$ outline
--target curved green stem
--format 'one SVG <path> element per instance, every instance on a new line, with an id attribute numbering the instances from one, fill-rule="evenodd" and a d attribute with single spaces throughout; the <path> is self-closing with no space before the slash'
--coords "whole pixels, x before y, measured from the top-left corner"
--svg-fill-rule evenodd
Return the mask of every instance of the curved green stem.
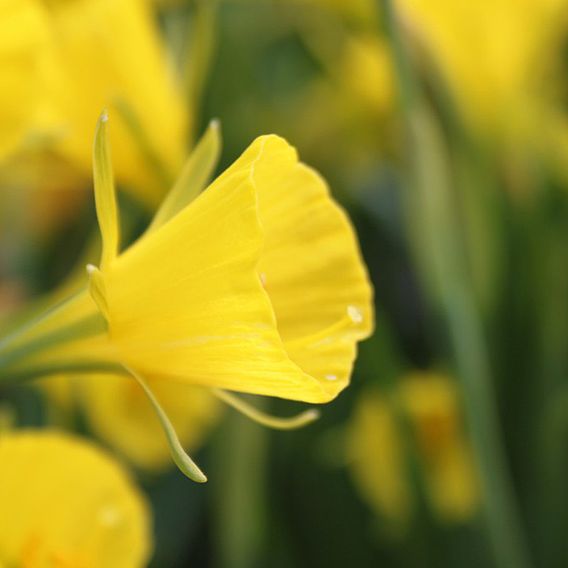
<path id="1" fill-rule="evenodd" d="M 205 483 L 208 479 L 197 465 L 184 450 L 180 442 L 176 432 L 165 411 L 164 411 L 156 397 L 142 376 L 133 370 L 125 366 L 125 368 L 140 385 L 154 409 L 157 415 L 167 440 L 172 458 L 182 473 L 192 480 L 199 483 Z"/>

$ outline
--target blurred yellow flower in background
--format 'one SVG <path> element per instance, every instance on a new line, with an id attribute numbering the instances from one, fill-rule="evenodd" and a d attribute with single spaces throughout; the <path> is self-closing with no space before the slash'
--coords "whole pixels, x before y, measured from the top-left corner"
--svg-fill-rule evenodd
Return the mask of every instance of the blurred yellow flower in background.
<path id="1" fill-rule="evenodd" d="M 95 435 L 99 437 L 130 462 L 139 468 L 155 471 L 163 470 L 172 466 L 170 451 L 159 422 L 154 410 L 139 386 L 131 378 L 118 375 L 99 375 L 78 379 L 75 383 L 80 401 L 90 427 Z M 186 450 L 193 452 L 202 445 L 204 439 L 220 416 L 220 401 L 206 389 L 184 384 L 168 383 L 151 379 L 148 383 L 174 427 L 181 443 Z"/>
<path id="2" fill-rule="evenodd" d="M 152 549 L 152 539 L 148 506 L 141 494 L 121 467 L 93 445 L 83 440 L 51 431 L 23 431 L 0 434 L 0 527 L 0 567 L 19 566 L 26 568 L 46 568 L 55 566 L 79 568 L 139 568 L 146 566 Z"/>
<path id="3" fill-rule="evenodd" d="M 509 145 L 520 144 L 534 148 L 534 141 L 544 140 L 563 111 L 564 101 L 560 97 L 566 88 L 561 69 L 562 43 L 568 31 L 567 4 L 565 0 L 504 0 L 471 2 L 463 0 L 396 0 L 406 29 L 417 42 L 419 55 L 427 54 L 430 58 L 431 72 L 434 67 L 450 88 L 458 107 L 474 128 L 496 136 Z"/>
<path id="4" fill-rule="evenodd" d="M 433 374 L 416 373 L 405 376 L 400 386 L 400 400 L 410 419 L 417 448 L 423 462 L 426 486 L 432 507 L 442 519 L 459 521 L 469 519 L 479 508 L 479 490 L 471 450 L 463 428 L 463 417 L 456 383 L 450 377 Z"/>
<path id="5" fill-rule="evenodd" d="M 401 32 L 413 44 L 416 67 L 421 67 L 425 77 L 442 92 L 447 92 L 471 131 L 499 146 L 503 154 L 521 163 L 528 157 L 531 163 L 541 156 L 566 174 L 565 156 L 568 151 L 568 117 L 566 113 L 566 82 L 564 78 L 563 46 L 568 34 L 568 3 L 564 0 L 506 0 L 471 2 L 467 0 L 395 0 Z M 392 59 L 379 4 L 371 0 L 340 2 L 333 0 L 308 0 L 295 5 L 313 8 L 300 20 L 305 42 L 323 65 L 325 73 L 307 90 L 305 103 L 311 128 L 302 133 L 300 124 L 298 137 L 316 155 L 334 152 L 321 143 L 335 130 L 341 130 L 339 138 L 350 141 L 342 150 L 342 155 L 329 160 L 331 165 L 343 159 L 352 170 L 370 168 L 373 159 L 396 147 L 397 137 L 392 127 L 397 115 Z M 365 128 L 371 125 L 373 134 L 379 128 L 389 128 L 389 147 L 380 147 Z"/>
<path id="6" fill-rule="evenodd" d="M 296 140 L 299 146 L 309 152 L 311 157 L 331 171 L 349 177 L 342 182 L 351 192 L 361 178 L 377 167 L 377 159 L 396 146 L 391 129 L 396 96 L 393 70 L 388 43 L 379 27 L 379 14 L 376 3 L 366 0 L 343 2 L 332 0 L 304 0 L 291 3 L 295 16 L 289 19 L 295 24 L 294 33 L 299 32 L 308 52 L 318 65 L 311 76 L 299 86 L 294 94 L 296 103 L 275 113 L 274 120 L 282 120 L 279 116 L 289 110 L 293 115 L 284 120 L 281 129 Z M 326 143 L 331 137 L 336 141 L 331 145 Z M 383 130 L 381 136 L 376 136 L 379 129 Z"/>
<path id="7" fill-rule="evenodd" d="M 387 400 L 379 391 L 369 391 L 363 393 L 358 402 L 348 436 L 348 459 L 351 466 L 351 472 L 363 497 L 377 513 L 388 520 L 396 529 L 404 526 L 408 520 L 412 509 L 412 494 L 406 474 L 405 450 L 403 439 L 392 408 Z"/>
<path id="8" fill-rule="evenodd" d="M 3 64 L 0 73 L 2 83 L 17 83 L 18 91 L 3 89 L 3 96 L 8 99 L 5 114 L 0 114 L 0 139 L 5 146 L 18 135 L 22 149 L 31 144 L 55 152 L 87 177 L 91 167 L 91 133 L 101 109 L 106 106 L 119 108 L 113 134 L 116 174 L 119 182 L 147 205 L 155 206 L 166 191 L 185 157 L 191 117 L 185 107 L 175 79 L 173 66 L 169 63 L 148 3 L 144 0 L 72 0 L 61 2 L 42 0 L 9 1 L 0 21 L 0 57 Z"/>
<path id="9" fill-rule="evenodd" d="M 0 159 L 13 151 L 22 141 L 27 131 L 36 119 L 34 112 L 41 93 L 36 80 L 42 52 L 47 42 L 47 34 L 41 12 L 37 10 L 33 0 L 5 0 L 0 7 L 0 81 L 2 85 L 0 92 Z"/>
<path id="10" fill-rule="evenodd" d="M 463 429 L 458 390 L 454 382 L 447 376 L 431 373 L 415 372 L 402 377 L 392 400 L 376 389 L 367 389 L 360 397 L 349 432 L 348 449 L 352 473 L 362 494 L 377 513 L 391 523 L 394 528 L 402 529 L 407 526 L 417 505 L 410 475 L 410 452 L 415 450 L 420 470 L 421 481 L 431 510 L 442 522 L 464 522 L 476 514 L 480 504 L 479 487 L 471 450 Z"/>
<path id="11" fill-rule="evenodd" d="M 63 376 L 49 378 L 39 383 L 56 412 L 54 419 L 58 418 L 57 414 L 62 411 L 67 415 L 80 408 L 89 429 L 92 433 L 130 463 L 140 469 L 156 472 L 172 467 L 170 451 L 158 419 L 152 406 L 137 383 L 124 375 L 101 374 L 74 378 Z M 199 448 L 221 415 L 221 402 L 206 389 L 190 385 L 152 380 L 147 382 L 172 423 L 183 447 L 192 453 Z"/>

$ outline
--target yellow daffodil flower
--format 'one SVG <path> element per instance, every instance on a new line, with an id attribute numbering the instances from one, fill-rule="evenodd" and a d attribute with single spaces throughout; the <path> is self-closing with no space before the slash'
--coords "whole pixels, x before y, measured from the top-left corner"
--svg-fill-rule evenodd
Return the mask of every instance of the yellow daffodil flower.
<path id="1" fill-rule="evenodd" d="M 283 140 L 269 135 L 254 142 L 241 158 L 185 209 L 117 257 L 117 221 L 112 189 L 102 187 L 109 181 L 103 171 L 98 172 L 97 208 L 103 237 L 103 251 L 100 269 L 91 270 L 92 294 L 107 320 L 112 347 L 121 362 L 145 375 L 175 379 L 201 385 L 312 402 L 328 402 L 347 386 L 355 354 L 355 343 L 369 334 L 372 324 L 370 288 L 352 231 L 344 213 L 331 200 L 321 177 L 298 161 L 295 151 Z"/>
<path id="2" fill-rule="evenodd" d="M 26 113 L 27 121 L 19 120 L 18 127 L 30 136 L 47 138 L 42 145 L 57 152 L 80 171 L 88 172 L 91 164 L 91 132 L 101 108 L 109 106 L 120 110 L 112 137 L 115 150 L 116 175 L 120 182 L 148 205 L 156 205 L 181 165 L 185 154 L 189 125 L 189 117 L 169 68 L 148 3 L 144 0 L 72 0 L 64 2 L 53 2 L 45 0 L 8 1 L 8 14 L 17 13 L 19 18 L 1 16 L 0 25 L 2 69 L 0 75 L 4 86 L 9 79 L 8 73 L 16 73 L 19 88 L 16 92 L 4 88 L 2 101 L 7 97 L 10 121 L 14 123 L 20 114 Z M 14 136 L 9 122 L 0 113 L 0 139 L 9 140 Z M 22 110 L 19 114 L 12 111 L 15 104 Z"/>
<path id="3" fill-rule="evenodd" d="M 99 269 L 89 265 L 90 293 L 82 292 L 21 335 L 6 343 L 0 362 L 11 378 L 68 370 L 125 370 L 137 378 L 150 397 L 145 379 L 172 381 L 211 388 L 224 400 L 235 406 L 243 406 L 222 389 L 318 403 L 331 401 L 348 385 L 358 342 L 370 334 L 373 327 L 372 291 L 348 217 L 331 198 L 322 177 L 298 161 L 296 151 L 278 136 L 259 137 L 233 165 L 187 206 L 168 197 L 145 235 L 119 255 L 119 226 L 107 137 L 107 115 L 102 116 L 95 142 L 95 195 L 103 246 Z"/>
<path id="4" fill-rule="evenodd" d="M 71 567 L 76 568 L 141 568 L 147 565 L 152 546 L 149 511 L 144 498 L 121 467 L 89 442 L 51 431 L 23 431 L 0 434 L 0 527 L 0 567 L 18 566 L 25 568 Z"/>
<path id="5" fill-rule="evenodd" d="M 402 379 L 396 394 L 397 405 L 402 416 L 398 417 L 394 406 L 379 390 L 369 390 L 361 395 L 349 433 L 349 453 L 354 477 L 362 494 L 373 508 L 396 528 L 404 528 L 410 520 L 415 504 L 409 476 L 408 452 L 413 446 L 416 452 L 427 499 L 433 511 L 440 520 L 447 522 L 462 522 L 471 518 L 478 509 L 480 500 L 478 483 L 470 447 L 464 435 L 456 386 L 447 376 L 428 373 L 412 373 Z M 401 420 L 409 421 L 411 440 L 406 440 Z"/>

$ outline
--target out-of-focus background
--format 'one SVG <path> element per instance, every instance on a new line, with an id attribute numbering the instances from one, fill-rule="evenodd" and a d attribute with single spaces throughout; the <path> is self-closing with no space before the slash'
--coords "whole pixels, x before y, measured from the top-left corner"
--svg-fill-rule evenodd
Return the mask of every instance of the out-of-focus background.
<path id="1" fill-rule="evenodd" d="M 260 134 L 277 133 L 296 146 L 303 161 L 319 170 L 354 221 L 376 293 L 377 331 L 361 348 L 351 386 L 323 409 L 319 422 L 295 432 L 272 432 L 221 406 L 201 391 L 161 393 L 183 441 L 210 475 L 207 486 L 192 484 L 171 465 L 161 433 L 145 399 L 128 384 L 92 379 L 76 384 L 61 378 L 0 391 L 2 421 L 18 427 L 57 425 L 92 437 L 127 464 L 151 500 L 155 535 L 154 567 L 286 568 L 291 567 L 563 567 L 568 565 L 568 144 L 568 2 L 564 0 L 140 0 L 6 0 L 0 9 L 0 325 L 24 305 L 34 305 L 83 268 L 96 228 L 90 169 L 92 136 L 100 109 L 108 106 L 113 122 L 113 158 L 122 207 L 132 221 L 125 234 L 138 235 L 212 118 L 220 119 L 223 143 L 219 173 Z M 250 397 L 251 402 L 274 414 L 287 415 L 301 410 L 294 403 Z"/>

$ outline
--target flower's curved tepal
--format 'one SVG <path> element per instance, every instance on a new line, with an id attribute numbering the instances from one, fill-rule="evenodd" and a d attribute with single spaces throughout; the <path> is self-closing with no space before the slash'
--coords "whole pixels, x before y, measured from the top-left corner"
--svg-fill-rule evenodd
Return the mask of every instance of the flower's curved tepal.
<path id="1" fill-rule="evenodd" d="M 67 366 L 92 370 L 105 364 L 124 369 L 137 378 L 155 406 L 176 455 L 179 443 L 145 380 L 169 380 L 213 389 L 224 401 L 242 408 L 242 403 L 221 389 L 320 404 L 334 399 L 349 383 L 358 341 L 370 335 L 373 325 L 372 291 L 351 224 L 342 209 L 331 198 L 326 184 L 316 172 L 298 161 L 296 151 L 284 140 L 274 135 L 259 137 L 230 168 L 188 205 L 173 209 L 124 252 L 119 253 L 119 225 L 107 136 L 107 116 L 99 121 L 94 150 L 95 197 L 103 244 L 100 267 L 88 266 L 91 295 L 106 321 L 106 331 L 89 332 L 83 323 L 81 339 L 73 326 L 56 347 L 40 348 L 33 362 L 59 371 Z M 58 318 L 74 323 L 81 312 L 83 320 L 96 324 L 96 307 L 84 292 Z M 312 413 L 305 415 L 306 421 L 313 419 Z M 43 328 L 50 330 L 49 319 Z"/>

